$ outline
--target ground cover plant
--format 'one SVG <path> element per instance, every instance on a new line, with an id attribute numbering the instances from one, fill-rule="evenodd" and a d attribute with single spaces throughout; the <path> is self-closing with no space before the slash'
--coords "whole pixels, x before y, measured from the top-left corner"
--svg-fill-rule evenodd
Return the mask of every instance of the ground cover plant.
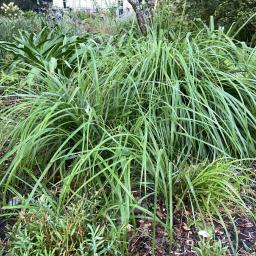
<path id="1" fill-rule="evenodd" d="M 256 53 L 255 49 L 235 40 L 211 22 L 210 27 L 205 26 L 199 30 L 189 33 L 166 31 L 153 29 L 145 36 L 140 36 L 132 30 L 123 35 L 109 35 L 89 34 L 77 36 L 66 35 L 58 26 L 53 29 L 45 27 L 38 35 L 23 31 L 12 43 L 1 41 L 0 48 L 6 53 L 12 54 L 12 62 L 6 68 L 0 79 L 1 97 L 0 120 L 2 124 L 0 171 L 1 212 L 5 233 L 2 247 L 7 255 L 173 255 L 180 252 L 189 255 L 207 255 L 210 251 L 214 255 L 252 255 L 255 250 L 255 169 L 252 161 L 256 153 L 255 140 L 256 111 L 255 76 Z"/>

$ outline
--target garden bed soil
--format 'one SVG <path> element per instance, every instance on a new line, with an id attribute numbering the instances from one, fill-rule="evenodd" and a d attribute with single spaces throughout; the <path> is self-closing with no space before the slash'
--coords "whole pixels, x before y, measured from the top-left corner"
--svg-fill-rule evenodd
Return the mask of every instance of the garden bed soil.
<path id="1" fill-rule="evenodd" d="M 188 220 L 193 218 L 192 212 L 187 211 L 184 213 L 178 212 L 174 215 L 173 224 L 173 243 L 169 238 L 163 227 L 161 225 L 157 225 L 155 229 L 156 238 L 155 241 L 155 256 L 161 256 L 180 255 L 189 256 L 197 256 L 198 254 L 195 249 L 199 244 L 200 241 L 206 238 L 200 237 L 199 233 L 200 229 L 193 225 L 189 227 Z M 141 256 L 153 255 L 152 249 L 153 247 L 153 234 L 154 226 L 152 221 L 146 220 L 140 220 L 134 234 L 130 236 L 129 245 L 129 249 L 130 255 Z M 237 228 L 238 240 L 238 256 L 251 256 L 256 255 L 256 226 L 254 222 L 243 216 L 235 215 L 233 217 Z M 217 218 L 213 219 L 214 227 L 214 241 L 220 241 L 223 248 L 227 246 L 227 256 L 231 256 L 234 255 L 231 250 L 228 237 L 220 222 Z M 225 219 L 225 223 L 231 240 L 235 245 L 236 242 L 236 233 L 230 220 Z M 211 227 L 211 223 L 210 219 L 205 218 L 205 222 Z"/>

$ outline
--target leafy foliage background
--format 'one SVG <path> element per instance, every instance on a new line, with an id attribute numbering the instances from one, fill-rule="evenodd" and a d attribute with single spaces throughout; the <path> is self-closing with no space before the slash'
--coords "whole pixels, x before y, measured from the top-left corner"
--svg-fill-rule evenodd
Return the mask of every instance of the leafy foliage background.
<path id="1" fill-rule="evenodd" d="M 210 16 L 214 16 L 215 20 L 218 25 L 222 25 L 228 28 L 233 24 L 235 24 L 234 28 L 240 26 L 246 22 L 251 17 L 256 13 L 256 0 L 198 0 L 173 0 L 173 5 L 175 6 L 175 10 L 179 15 L 184 9 L 186 17 L 190 20 L 194 20 L 196 18 L 201 18 L 204 22 L 208 22 Z M 248 23 L 239 35 L 241 40 L 250 41 L 255 41 L 256 29 L 256 17 L 253 17 Z"/>

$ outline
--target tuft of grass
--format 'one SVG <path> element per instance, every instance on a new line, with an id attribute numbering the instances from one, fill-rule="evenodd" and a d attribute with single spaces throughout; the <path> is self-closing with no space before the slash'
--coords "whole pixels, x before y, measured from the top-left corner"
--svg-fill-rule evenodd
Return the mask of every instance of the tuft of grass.
<path id="1" fill-rule="evenodd" d="M 234 221 L 236 214 L 247 216 L 254 221 L 256 220 L 256 214 L 247 206 L 246 202 L 250 202 L 251 205 L 255 205 L 255 199 L 251 198 L 248 192 L 251 186 L 255 186 L 255 174 L 250 169 L 246 169 L 238 164 L 237 161 L 218 161 L 205 165 L 201 164 L 196 166 L 191 166 L 180 171 L 174 179 L 173 192 L 176 199 L 175 211 L 181 209 L 191 209 L 195 224 L 198 220 L 198 218 L 202 220 L 203 224 L 202 229 L 207 228 L 207 224 L 205 222 L 205 216 L 209 216 L 213 231 L 214 229 L 214 218 L 218 219 L 224 230 L 231 245 L 233 252 L 237 251 L 238 243 L 238 234 L 236 225 Z M 229 223 L 233 226 L 236 236 L 233 240 L 231 240 L 228 229 Z M 244 193 L 241 191 L 247 191 Z"/>
<path id="2" fill-rule="evenodd" d="M 203 165 L 203 164 L 188 167 L 183 170 L 179 171 L 174 179 L 174 190 L 178 197 L 179 202 L 190 201 L 193 205 L 189 206 L 193 209 L 198 208 L 198 204 L 202 206 L 213 214 L 216 209 L 223 208 L 227 210 L 228 204 L 229 203 L 245 212 L 248 210 L 244 202 L 246 195 L 242 199 L 241 191 L 248 190 L 255 181 L 252 179 L 254 176 L 250 169 L 246 169 L 240 166 L 233 161 L 217 161 L 210 164 Z"/>
<path id="3" fill-rule="evenodd" d="M 71 77 L 67 79 L 51 72 L 61 72 L 62 68 L 55 65 L 63 62 L 63 58 L 54 54 L 54 58 L 37 56 L 39 63 L 43 63 L 47 60 L 55 68 L 34 70 L 34 85 L 39 91 L 29 91 L 22 93 L 22 104 L 17 108 L 25 108 L 24 104 L 40 105 L 45 99 L 48 103 L 49 108 L 55 104 L 69 104 L 70 110 L 78 108 L 77 119 L 86 117 L 87 113 L 80 110 L 87 107 L 95 113 L 95 118 L 110 130 L 117 129 L 121 125 L 127 131 L 137 135 L 147 127 L 158 144 L 168 147 L 169 156 L 187 153 L 196 159 L 215 158 L 219 156 L 245 157 L 252 156 L 255 152 L 255 138 L 254 134 L 255 118 L 254 66 L 256 61 L 255 50 L 242 45 L 238 45 L 233 42 L 221 31 L 209 31 L 205 30 L 195 35 L 188 35 L 184 38 L 179 38 L 172 42 L 167 41 L 164 36 L 150 36 L 146 39 L 134 40 L 132 36 L 125 36 L 119 39 L 113 38 L 104 42 L 105 46 L 90 42 L 83 44 L 81 50 L 77 44 L 82 40 L 75 41 L 70 45 L 71 49 L 78 47 L 77 53 L 73 54 L 73 66 L 77 64 Z M 18 58 L 27 63 L 34 63 L 30 54 Z M 32 49 L 28 47 L 27 51 L 32 53 Z M 39 77 L 42 73 L 48 77 Z M 46 94 L 51 92 L 51 98 Z M 30 115 L 26 118 L 34 118 Z"/>

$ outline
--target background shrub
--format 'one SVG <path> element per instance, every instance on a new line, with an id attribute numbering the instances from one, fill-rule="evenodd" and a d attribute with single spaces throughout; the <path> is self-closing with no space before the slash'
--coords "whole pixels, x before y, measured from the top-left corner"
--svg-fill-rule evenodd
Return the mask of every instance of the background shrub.
<path id="1" fill-rule="evenodd" d="M 249 17 L 251 17 L 255 14 L 256 10 L 256 1 L 252 0 L 203 0 L 199 1 L 195 0 L 174 0 L 171 5 L 175 7 L 174 10 L 179 15 L 185 10 L 186 17 L 191 21 L 195 20 L 195 18 L 201 18 L 204 22 L 208 23 L 210 16 L 214 16 L 215 20 L 218 25 L 224 26 L 228 28 L 235 23 L 235 27 L 238 28 L 247 21 Z M 244 28 L 239 35 L 239 39 L 244 40 L 248 42 L 255 42 L 256 26 L 256 17 L 253 17 Z"/>

